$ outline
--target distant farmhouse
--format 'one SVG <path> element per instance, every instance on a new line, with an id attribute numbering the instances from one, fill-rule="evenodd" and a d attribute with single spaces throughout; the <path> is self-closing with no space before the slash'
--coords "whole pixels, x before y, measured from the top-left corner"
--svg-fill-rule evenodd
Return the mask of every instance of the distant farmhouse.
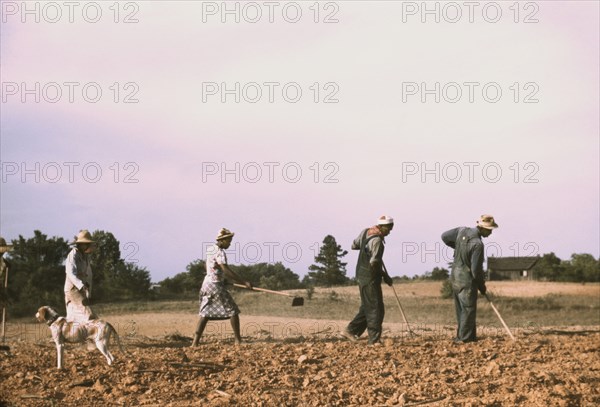
<path id="1" fill-rule="evenodd" d="M 539 255 L 535 257 L 488 257 L 487 264 L 488 275 L 490 280 L 536 280 L 537 278 L 534 274 L 533 268 L 540 258 Z"/>

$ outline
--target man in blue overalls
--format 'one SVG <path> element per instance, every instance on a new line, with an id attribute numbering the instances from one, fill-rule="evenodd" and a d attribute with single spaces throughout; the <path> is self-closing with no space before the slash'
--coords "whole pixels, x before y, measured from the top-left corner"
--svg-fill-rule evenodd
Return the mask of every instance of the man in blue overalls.
<path id="1" fill-rule="evenodd" d="M 384 305 L 381 285 L 382 279 L 391 286 L 393 281 L 388 274 L 384 272 L 383 267 L 384 237 L 389 235 L 394 225 L 393 219 L 387 216 L 381 216 L 378 220 L 376 225 L 370 228 L 364 229 L 352 244 L 352 250 L 360 250 L 356 268 L 356 279 L 359 285 L 361 304 L 357 314 L 341 334 L 347 338 L 354 341 L 367 330 L 369 337 L 369 344 L 374 344 L 380 341 L 385 310 Z"/>
<path id="2" fill-rule="evenodd" d="M 491 236 L 492 230 L 498 227 L 492 215 L 482 215 L 478 221 L 476 228 L 459 227 L 442 233 L 442 239 L 446 245 L 454 249 L 454 256 L 450 278 L 452 286 L 458 327 L 454 343 L 473 342 L 477 340 L 476 333 L 476 323 L 477 291 L 486 294 L 485 278 L 483 269 L 484 253 L 484 245 L 481 238 Z"/>

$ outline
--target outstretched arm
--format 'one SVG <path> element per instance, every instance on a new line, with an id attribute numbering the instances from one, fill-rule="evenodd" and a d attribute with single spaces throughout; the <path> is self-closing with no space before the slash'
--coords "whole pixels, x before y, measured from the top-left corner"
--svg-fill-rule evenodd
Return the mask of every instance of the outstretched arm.
<path id="1" fill-rule="evenodd" d="M 246 287 L 250 289 L 252 288 L 252 284 L 248 281 L 243 280 L 239 275 L 229 268 L 227 264 L 221 264 L 220 266 L 224 273 L 227 278 L 235 281 L 246 286 Z"/>

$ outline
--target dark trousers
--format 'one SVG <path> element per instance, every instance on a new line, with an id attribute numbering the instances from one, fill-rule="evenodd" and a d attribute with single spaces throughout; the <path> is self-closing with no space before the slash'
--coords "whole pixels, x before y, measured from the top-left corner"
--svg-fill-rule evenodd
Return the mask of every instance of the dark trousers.
<path id="1" fill-rule="evenodd" d="M 454 301 L 458 326 L 455 341 L 461 341 L 468 342 L 476 340 L 476 320 L 477 298 L 477 289 L 473 287 L 465 287 L 459 290 L 454 289 Z"/>
<path id="2" fill-rule="evenodd" d="M 360 292 L 361 304 L 358 312 L 354 318 L 347 327 L 347 331 L 354 335 L 359 336 L 363 334 L 366 329 L 368 331 L 369 339 L 369 343 L 378 343 L 381 337 L 382 327 L 385 312 L 381 285 L 381 281 L 374 281 L 368 284 L 359 286 Z"/>

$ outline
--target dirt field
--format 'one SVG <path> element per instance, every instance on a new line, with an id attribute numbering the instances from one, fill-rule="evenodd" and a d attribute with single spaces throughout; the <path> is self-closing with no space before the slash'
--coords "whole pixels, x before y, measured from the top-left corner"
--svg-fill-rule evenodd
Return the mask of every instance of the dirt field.
<path id="1" fill-rule="evenodd" d="M 66 369 L 59 372 L 55 367 L 55 350 L 51 343 L 22 341 L 11 345 L 11 352 L 1 352 L 0 399 L 8 406 L 59 406 L 148 405 L 162 406 L 221 405 L 291 406 L 300 405 L 409 405 L 430 400 L 432 405 L 565 405 L 598 405 L 600 401 L 600 332 L 580 331 L 519 332 L 515 344 L 500 335 L 486 335 L 476 344 L 452 345 L 447 337 L 422 334 L 414 338 L 387 333 L 382 347 L 369 347 L 364 340 L 351 343 L 324 332 L 278 339 L 269 338 L 269 332 L 259 332 L 240 347 L 235 347 L 228 338 L 211 334 L 199 348 L 188 348 L 191 339 L 174 335 L 158 339 L 136 336 L 124 338 L 129 356 L 116 351 L 117 360 L 113 367 L 108 367 L 98 351 L 89 351 L 83 346 L 72 346 L 67 350 Z"/>
<path id="2" fill-rule="evenodd" d="M 590 304 L 593 324 L 578 327 L 570 322 L 582 308 L 563 308 L 560 314 L 552 310 L 545 312 L 556 317 L 554 326 L 510 324 L 517 341 L 512 343 L 500 326 L 480 323 L 478 343 L 455 345 L 451 342 L 455 327 L 453 320 L 411 325 L 417 336 L 409 336 L 405 324 L 385 322 L 383 346 L 368 347 L 364 338 L 354 343 L 340 338 L 337 332 L 347 324 L 347 319 L 319 319 L 241 314 L 242 333 L 246 342 L 240 347 L 233 346 L 229 322 L 210 322 L 200 348 L 189 348 L 196 318 L 194 312 L 139 312 L 120 315 L 105 313 L 104 317 L 116 327 L 129 354 L 123 354 L 113 347 L 117 362 L 110 368 L 97 350 L 88 350 L 85 345 L 68 345 L 65 354 L 65 370 L 56 370 L 56 352 L 47 327 L 27 320 L 9 325 L 9 351 L 0 351 L 0 406 L 189 406 L 193 405 L 290 406 L 357 406 L 400 405 L 464 406 L 468 405 L 583 406 L 600 406 L 600 322 L 598 285 L 546 286 L 528 287 L 539 295 L 555 294 L 566 296 L 564 289 L 571 290 L 585 304 Z M 399 285 L 404 303 L 413 295 L 417 301 L 438 295 L 439 285 Z M 354 304 L 345 303 L 343 297 L 356 295 L 352 287 L 337 289 L 342 299 L 331 302 L 351 316 L 355 311 Z M 397 313 L 389 296 L 386 301 L 389 314 Z M 512 284 L 505 284 L 505 295 L 516 292 Z M 257 301 L 265 297 L 249 297 Z M 296 309 L 287 312 L 307 312 Z M 249 302 L 242 310 L 251 308 Z"/>

